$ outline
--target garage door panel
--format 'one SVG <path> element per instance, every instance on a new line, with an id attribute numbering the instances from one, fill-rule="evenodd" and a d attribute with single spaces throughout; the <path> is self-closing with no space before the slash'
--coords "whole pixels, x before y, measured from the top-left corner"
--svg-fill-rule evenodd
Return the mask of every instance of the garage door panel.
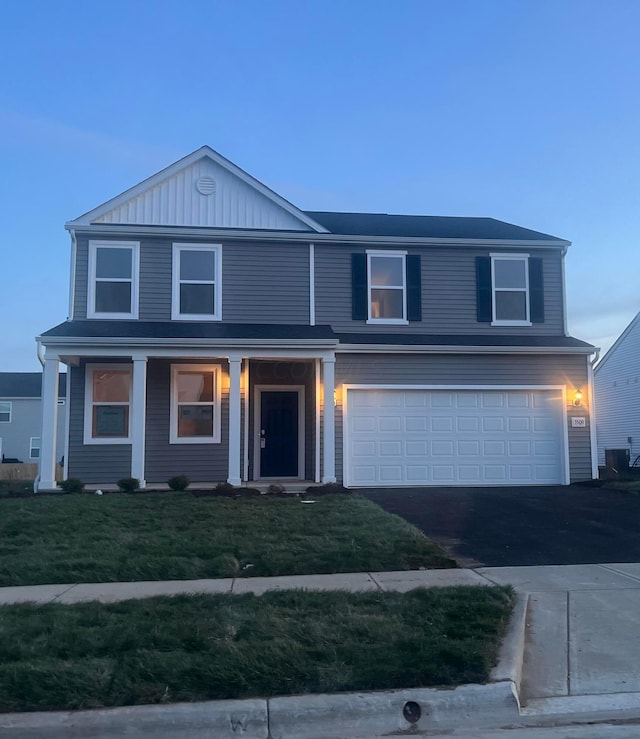
<path id="1" fill-rule="evenodd" d="M 563 483 L 563 420 L 562 395 L 555 391 L 367 390 L 349 389 L 346 439 L 347 483 L 354 486 L 387 485 L 554 483 Z"/>

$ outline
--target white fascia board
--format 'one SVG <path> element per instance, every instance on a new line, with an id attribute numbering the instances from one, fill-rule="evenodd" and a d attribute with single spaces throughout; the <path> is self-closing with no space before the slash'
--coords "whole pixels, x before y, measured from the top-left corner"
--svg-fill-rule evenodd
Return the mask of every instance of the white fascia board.
<path id="1" fill-rule="evenodd" d="M 339 344 L 335 353 L 371 353 L 412 354 L 416 353 L 489 354 L 578 354 L 590 355 L 599 350 L 595 348 L 579 347 L 537 347 L 515 346 L 491 346 L 461 345 L 457 346 L 445 345 L 411 345 Z"/>
<path id="2" fill-rule="evenodd" d="M 309 232 L 302 232 L 253 229 L 226 229 L 202 227 L 158 226 L 110 224 L 79 224 L 76 220 L 65 224 L 66 229 L 75 229 L 77 233 L 92 236 L 98 235 L 159 236 L 173 238 L 202 238 L 224 240 L 241 240 L 309 243 Z M 543 241 L 527 240 L 506 240 L 418 237 L 398 237 L 363 235 L 344 235 L 329 233 L 325 230 L 312 236 L 315 243 L 372 244 L 394 245 L 426 246 L 433 247 L 446 246 L 503 248 L 508 249 L 529 248 L 563 250 L 572 242 L 556 240 Z"/>
<path id="3" fill-rule="evenodd" d="M 90 225 L 93 221 L 165 180 L 180 171 L 185 169 L 201 159 L 208 158 L 241 180 L 300 221 L 319 233 L 327 233 L 327 229 L 309 217 L 295 206 L 208 146 L 203 146 L 129 189 L 66 224 L 66 228 Z"/>
<path id="4" fill-rule="evenodd" d="M 594 374 L 597 375 L 599 371 L 610 357 L 612 356 L 628 334 L 631 332 L 640 319 L 640 311 L 632 320 L 604 355 L 594 367 Z"/>
<path id="5" fill-rule="evenodd" d="M 335 345 L 310 347 L 306 346 L 251 347 L 246 345 L 226 346 L 221 345 L 191 346 L 159 345 L 154 346 L 129 344 L 120 346 L 115 345 L 97 345 L 89 343 L 82 346 L 61 344 L 52 346 L 48 352 L 48 358 L 58 358 L 63 362 L 68 357 L 103 357 L 130 359 L 135 358 L 187 358 L 226 359 L 232 357 L 237 358 L 266 359 L 335 359 Z"/>

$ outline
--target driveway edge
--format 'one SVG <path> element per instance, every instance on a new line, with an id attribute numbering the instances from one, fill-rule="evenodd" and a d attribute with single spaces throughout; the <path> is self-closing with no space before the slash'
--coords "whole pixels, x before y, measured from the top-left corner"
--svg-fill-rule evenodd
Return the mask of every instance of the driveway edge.
<path id="1" fill-rule="evenodd" d="M 490 682 L 510 681 L 515 685 L 519 701 L 523 669 L 527 618 L 529 603 L 529 593 L 518 593 L 505 635 L 500 648 L 498 662 L 491 672 L 489 678 Z"/>

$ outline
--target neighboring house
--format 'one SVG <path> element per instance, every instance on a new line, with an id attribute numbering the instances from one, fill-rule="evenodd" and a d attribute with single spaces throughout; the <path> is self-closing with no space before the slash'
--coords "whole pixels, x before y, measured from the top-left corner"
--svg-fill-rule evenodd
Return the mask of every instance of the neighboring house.
<path id="1" fill-rule="evenodd" d="M 46 351 L 40 489 L 52 488 L 59 363 L 68 365 L 70 409 L 67 474 L 103 486 L 130 474 L 149 486 L 182 472 L 199 482 L 287 479 L 342 481 L 349 486 L 554 484 L 592 477 L 594 463 L 589 414 L 589 359 L 595 348 L 566 334 L 564 262 L 568 241 L 492 219 L 302 211 L 206 146 L 67 225 L 72 245 L 71 318 L 37 337 Z"/>
<path id="2" fill-rule="evenodd" d="M 27 463 L 37 462 L 40 454 L 41 396 L 42 372 L 0 372 L 0 461 L 15 460 Z M 59 374 L 57 426 L 55 455 L 57 463 L 63 458 L 66 429 L 66 374 Z"/>
<path id="3" fill-rule="evenodd" d="M 610 449 L 628 450 L 631 465 L 640 453 L 640 312 L 631 322 L 594 368 L 598 459 L 600 465 L 605 465 L 605 450 Z"/>

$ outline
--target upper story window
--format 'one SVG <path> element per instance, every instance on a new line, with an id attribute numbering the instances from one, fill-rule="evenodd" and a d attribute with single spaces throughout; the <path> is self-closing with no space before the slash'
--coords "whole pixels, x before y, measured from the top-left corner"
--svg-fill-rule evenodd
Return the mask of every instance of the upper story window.
<path id="1" fill-rule="evenodd" d="M 130 418 L 132 375 L 131 365 L 113 363 L 102 365 L 88 364 L 86 368 L 85 385 L 85 405 L 84 444 L 130 443 Z"/>
<path id="2" fill-rule="evenodd" d="M 530 325 L 529 278 L 528 255 L 491 255 L 492 293 L 492 325 Z"/>
<path id="3" fill-rule="evenodd" d="M 405 264 L 406 252 L 386 252 L 368 251 L 367 256 L 369 323 L 406 323 L 406 268 Z"/>
<path id="4" fill-rule="evenodd" d="M 12 401 L 0 401 L 0 423 L 10 423 L 12 419 Z"/>
<path id="5" fill-rule="evenodd" d="M 87 318 L 97 318 L 125 319 L 138 317 L 139 242 L 89 241 L 89 278 L 87 302 Z"/>
<path id="6" fill-rule="evenodd" d="M 172 302 L 172 320 L 220 320 L 222 312 L 221 275 L 221 245 L 183 244 L 173 244 L 173 279 Z"/>
<path id="7" fill-rule="evenodd" d="M 526 254 L 494 254 L 476 257 L 476 285 L 477 321 L 488 323 L 494 326 L 528 326 L 545 322 L 544 258 L 537 256 L 530 256 Z"/>
<path id="8" fill-rule="evenodd" d="M 421 258 L 419 254 L 408 254 L 403 251 L 367 250 L 366 253 L 360 252 L 351 254 L 352 272 L 352 321 L 365 321 L 369 324 L 380 324 L 399 325 L 422 320 L 422 279 Z"/>
<path id="9" fill-rule="evenodd" d="M 220 367 L 216 365 L 188 364 L 172 365 L 170 425 L 170 443 L 212 443 L 219 442 L 221 437 L 220 393 Z"/>

